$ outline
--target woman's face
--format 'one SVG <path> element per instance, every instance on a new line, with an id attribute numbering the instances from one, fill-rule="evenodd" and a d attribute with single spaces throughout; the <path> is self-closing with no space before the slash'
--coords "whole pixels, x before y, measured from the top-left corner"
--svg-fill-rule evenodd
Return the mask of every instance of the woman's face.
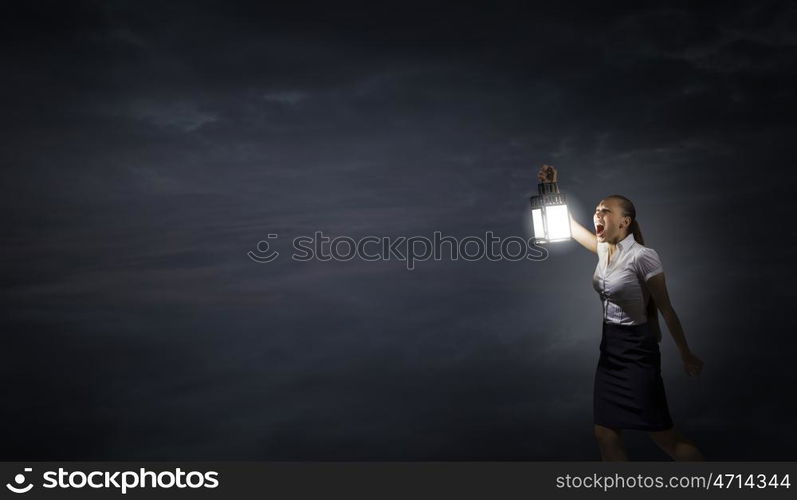
<path id="1" fill-rule="evenodd" d="M 630 217 L 624 216 L 618 200 L 612 198 L 608 198 L 600 201 L 596 208 L 593 219 L 596 235 L 599 242 L 603 242 L 616 243 L 626 236 L 630 221 Z"/>

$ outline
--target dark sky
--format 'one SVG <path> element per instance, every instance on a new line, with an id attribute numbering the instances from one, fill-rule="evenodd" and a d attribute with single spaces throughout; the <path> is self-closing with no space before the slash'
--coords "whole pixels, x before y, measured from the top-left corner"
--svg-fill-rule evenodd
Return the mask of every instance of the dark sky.
<path id="1" fill-rule="evenodd" d="M 687 378 L 667 330 L 662 343 L 663 377 L 675 424 L 713 460 L 796 460 L 795 371 L 793 204 L 797 150 L 797 6 L 792 2 L 685 2 L 648 9 L 641 3 L 412 3 L 361 5 L 216 2 L 98 2 L 5 2 L 0 13 L 0 129 L 0 207 L 2 211 L 2 418 L 2 459 L 515 460 L 598 460 L 592 432 L 592 387 L 600 339 L 601 305 L 590 283 L 597 258 L 572 242 L 556 244 L 547 261 L 426 261 L 409 272 L 401 262 L 293 262 L 290 239 L 320 231 L 332 236 L 470 235 L 527 236 L 528 196 L 536 191 L 536 169 L 543 163 L 555 164 L 576 216 L 586 225 L 600 197 L 619 192 L 634 200 L 646 241 L 663 259 L 671 298 L 693 349 L 707 363 L 700 379 Z M 634 459 L 664 459 L 644 433 L 628 432 L 628 450 Z M 281 257 L 259 265 L 245 255 L 271 232 Z"/>

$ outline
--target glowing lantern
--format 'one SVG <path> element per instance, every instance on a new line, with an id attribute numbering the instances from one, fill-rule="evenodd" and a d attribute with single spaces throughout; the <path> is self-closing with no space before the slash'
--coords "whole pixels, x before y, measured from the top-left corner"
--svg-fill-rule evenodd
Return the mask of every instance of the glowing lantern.
<path id="1" fill-rule="evenodd" d="M 532 221 L 535 244 L 543 244 L 552 242 L 569 240 L 571 236 L 570 217 L 565 194 L 559 192 L 557 183 L 539 183 L 538 188 L 538 195 L 531 197 Z"/>

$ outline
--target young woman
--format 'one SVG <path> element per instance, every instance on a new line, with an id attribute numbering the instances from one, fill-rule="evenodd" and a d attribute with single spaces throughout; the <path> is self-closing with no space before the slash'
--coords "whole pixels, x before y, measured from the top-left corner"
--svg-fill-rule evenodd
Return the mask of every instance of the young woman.
<path id="1" fill-rule="evenodd" d="M 621 437 L 622 429 L 647 430 L 655 443 L 674 460 L 704 460 L 694 443 L 675 430 L 669 411 L 660 370 L 659 342 L 661 338 L 656 307 L 660 311 L 679 350 L 688 376 L 697 376 L 704 363 L 690 351 L 678 317 L 670 303 L 661 262 L 656 251 L 644 245 L 633 202 L 622 196 L 612 195 L 598 202 L 593 218 L 595 233 L 591 232 L 571 218 L 572 237 L 584 247 L 598 255 L 598 263 L 593 276 L 593 286 L 600 296 L 603 306 L 603 326 L 599 361 L 595 376 L 593 409 L 595 434 L 603 460 L 628 460 Z M 556 182 L 558 174 L 554 167 L 544 164 L 537 175 L 540 182 Z"/>

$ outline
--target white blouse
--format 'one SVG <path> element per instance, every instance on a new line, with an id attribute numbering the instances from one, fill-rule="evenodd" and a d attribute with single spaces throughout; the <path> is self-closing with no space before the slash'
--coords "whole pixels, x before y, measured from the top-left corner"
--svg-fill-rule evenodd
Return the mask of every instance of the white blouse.
<path id="1" fill-rule="evenodd" d="M 635 241 L 632 233 L 618 243 L 610 263 L 608 263 L 608 243 L 599 242 L 597 246 L 598 262 L 593 278 L 593 287 L 599 294 L 603 303 L 603 321 L 610 324 L 633 325 L 647 323 L 646 309 L 650 294 L 644 283 L 651 277 L 664 271 L 661 262 L 656 251 Z"/>

